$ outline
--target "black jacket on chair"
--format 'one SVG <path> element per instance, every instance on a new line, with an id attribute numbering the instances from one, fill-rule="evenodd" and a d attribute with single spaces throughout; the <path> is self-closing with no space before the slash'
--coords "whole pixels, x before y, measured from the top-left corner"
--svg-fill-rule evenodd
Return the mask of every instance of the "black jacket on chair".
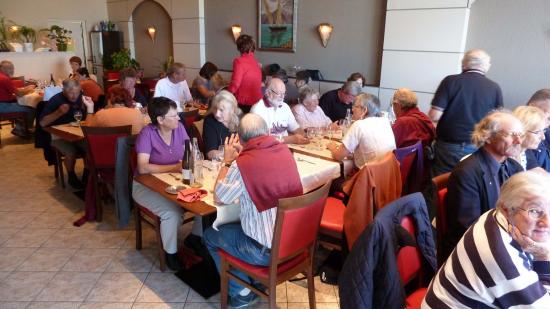
<path id="1" fill-rule="evenodd" d="M 339 292 L 341 308 L 382 308 L 386 309 L 405 308 L 405 294 L 397 267 L 396 257 L 400 247 L 411 244 L 412 238 L 400 225 L 401 219 L 408 215 L 412 217 L 416 227 L 416 243 L 422 253 L 423 271 L 423 279 L 430 281 L 436 269 L 435 247 L 425 201 L 421 193 L 415 193 L 403 197 L 387 205 L 378 212 L 373 222 L 369 224 L 355 243 L 343 266 L 339 279 Z"/>

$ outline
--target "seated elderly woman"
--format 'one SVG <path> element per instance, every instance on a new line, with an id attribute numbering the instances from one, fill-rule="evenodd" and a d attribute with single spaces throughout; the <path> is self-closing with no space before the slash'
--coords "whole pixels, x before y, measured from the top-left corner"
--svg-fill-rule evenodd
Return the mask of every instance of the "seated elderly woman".
<path id="1" fill-rule="evenodd" d="M 126 68 L 120 71 L 120 75 L 119 82 L 120 86 L 128 91 L 134 103 L 140 103 L 142 107 L 147 106 L 147 98 L 143 95 L 148 95 L 148 93 L 144 94 L 140 92 L 140 90 L 135 88 L 138 76 L 138 72 L 132 68 Z"/>
<path id="2" fill-rule="evenodd" d="M 473 226 L 468 229 L 446 262 L 440 269 L 432 281 L 422 304 L 423 308 L 550 308 L 550 228 L 549 223 L 550 201 L 550 174 L 540 169 L 533 169 L 513 176 L 502 186 L 496 209 L 489 210 L 481 216 Z"/>
<path id="3" fill-rule="evenodd" d="M 394 136 L 389 120 L 385 117 L 381 117 L 380 108 L 380 101 L 375 95 L 364 93 L 357 96 L 352 107 L 352 118 L 354 122 L 346 133 L 342 140 L 342 144 L 330 143 L 327 147 L 330 151 L 334 159 L 340 161 L 347 157 L 353 155 L 355 166 L 359 169 L 366 163 L 382 157 L 387 153 L 394 150 L 396 147 Z"/>
<path id="4" fill-rule="evenodd" d="M 155 97 L 148 106 L 148 112 L 152 123 L 143 128 L 136 140 L 135 149 L 137 153 L 137 169 L 136 173 L 141 174 L 174 172 L 181 173 L 181 161 L 184 151 L 184 142 L 189 138 L 183 126 L 179 121 L 177 110 L 177 103 L 165 97 Z M 168 267 L 174 270 L 178 270 L 182 267 L 177 255 L 177 234 L 182 221 L 183 210 L 176 204 L 170 201 L 159 194 L 134 181 L 132 195 L 135 201 L 148 209 L 161 218 L 160 227 L 163 247 L 166 253 L 166 259 Z"/>
<path id="5" fill-rule="evenodd" d="M 518 106 L 512 113 L 522 122 L 525 132 L 522 142 L 521 147 L 522 148 L 521 152 L 517 157 L 511 157 L 520 163 L 524 170 L 527 170 L 527 164 L 526 149 L 537 149 L 539 145 L 545 138 L 545 131 L 547 124 L 547 117 L 543 110 L 534 106 Z"/>
<path id="6" fill-rule="evenodd" d="M 237 100 L 233 94 L 225 90 L 221 90 L 212 100 L 210 109 L 207 116 L 204 118 L 203 131 L 203 139 L 205 152 L 208 159 L 221 158 L 223 157 L 223 152 L 219 150 L 220 146 L 223 146 L 226 138 L 230 137 L 231 133 L 235 133 L 239 124 L 239 118 L 242 113 L 238 106 Z"/>
<path id="7" fill-rule="evenodd" d="M 132 134 L 138 134 L 142 129 L 144 124 L 143 117 L 140 111 L 134 108 L 133 101 L 128 91 L 117 84 L 109 89 L 107 100 L 107 104 L 106 108 L 99 111 L 95 114 L 93 113 L 94 107 L 93 102 L 83 102 L 86 106 L 88 116 L 87 121 L 87 126 L 110 127 L 117 126 L 132 125 Z"/>
<path id="8" fill-rule="evenodd" d="M 295 105 L 292 110 L 295 117 L 297 121 L 301 128 L 316 127 L 325 127 L 331 124 L 333 122 L 325 114 L 319 106 L 319 93 L 315 90 L 309 87 L 305 86 L 300 90 L 298 101 L 300 104 Z"/>
<path id="9" fill-rule="evenodd" d="M 82 89 L 83 95 L 91 97 L 94 102 L 98 102 L 99 96 L 103 94 L 103 90 L 99 84 L 90 78 L 90 74 L 86 68 L 79 68 L 76 72 L 75 79 L 79 81 Z"/>

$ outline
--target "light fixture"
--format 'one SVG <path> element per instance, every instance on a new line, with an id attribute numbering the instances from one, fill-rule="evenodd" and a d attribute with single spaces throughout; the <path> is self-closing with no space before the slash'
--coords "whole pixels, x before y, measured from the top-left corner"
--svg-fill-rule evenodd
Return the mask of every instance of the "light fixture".
<path id="1" fill-rule="evenodd" d="M 240 25 L 239 24 L 235 24 L 231 26 L 231 30 L 234 38 L 235 43 L 236 41 L 239 37 L 241 33 L 242 29 Z"/>
<path id="2" fill-rule="evenodd" d="M 155 42 L 156 32 L 156 28 L 154 26 L 150 26 L 147 28 L 147 32 L 153 43 Z"/>
<path id="3" fill-rule="evenodd" d="M 318 30 L 322 43 L 323 47 L 325 47 L 326 48 L 332 32 L 333 30 L 333 26 L 329 23 L 322 23 L 318 25 Z"/>
<path id="4" fill-rule="evenodd" d="M 14 25 L 13 25 L 9 27 L 9 30 L 12 32 L 16 32 L 20 30 L 20 26 Z"/>

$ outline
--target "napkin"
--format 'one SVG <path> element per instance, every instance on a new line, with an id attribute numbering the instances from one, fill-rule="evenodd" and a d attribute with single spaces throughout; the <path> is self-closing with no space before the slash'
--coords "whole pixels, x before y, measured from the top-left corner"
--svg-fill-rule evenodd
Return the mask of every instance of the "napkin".
<path id="1" fill-rule="evenodd" d="M 186 202 L 193 202 L 201 200 L 201 199 L 207 195 L 207 191 L 203 189 L 195 188 L 187 188 L 189 189 L 180 190 L 178 193 L 177 199 Z"/>

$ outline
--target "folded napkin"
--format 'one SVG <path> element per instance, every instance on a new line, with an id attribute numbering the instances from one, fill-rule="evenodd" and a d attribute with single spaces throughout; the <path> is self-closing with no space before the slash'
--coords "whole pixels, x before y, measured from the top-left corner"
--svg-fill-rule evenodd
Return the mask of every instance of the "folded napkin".
<path id="1" fill-rule="evenodd" d="M 207 191 L 203 189 L 195 188 L 187 188 L 189 189 L 180 190 L 178 193 L 177 199 L 186 202 L 193 202 L 201 200 L 201 199 L 207 195 Z"/>

